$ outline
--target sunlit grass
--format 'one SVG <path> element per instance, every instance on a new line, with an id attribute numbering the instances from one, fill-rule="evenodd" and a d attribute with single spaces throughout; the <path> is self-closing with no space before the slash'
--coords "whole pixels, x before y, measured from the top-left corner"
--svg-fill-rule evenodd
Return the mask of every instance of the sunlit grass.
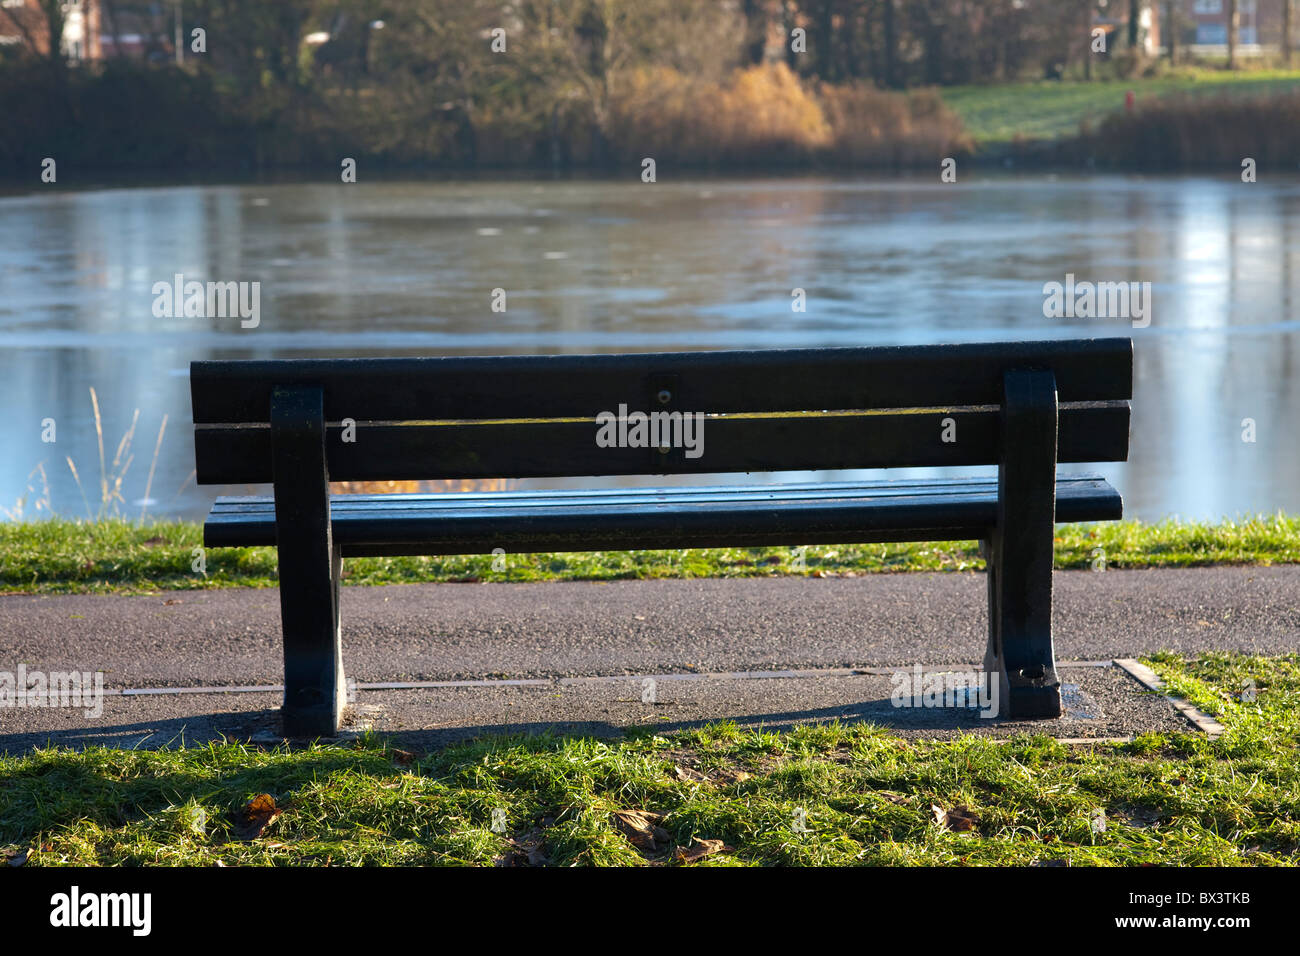
<path id="1" fill-rule="evenodd" d="M 1186 69 L 1170 75 L 1127 80 L 1103 79 L 1092 81 L 1046 81 L 948 87 L 941 90 L 942 100 L 960 116 L 967 133 L 982 145 L 1005 144 L 1017 139 L 1047 139 L 1080 133 L 1081 123 L 1096 123 L 1109 114 L 1123 110 L 1126 91 L 1133 90 L 1139 106 L 1154 98 L 1178 94 L 1255 94 L 1300 88 L 1300 71 L 1274 70 L 1231 72 L 1209 69 Z"/>
<path id="2" fill-rule="evenodd" d="M 506 556 L 503 568 L 494 569 L 494 556 L 355 558 L 344 562 L 346 584 L 500 581 L 600 580 L 798 575 L 827 576 L 910 571 L 976 571 L 985 567 L 975 541 L 962 542 L 811 546 L 801 551 L 790 548 L 733 548 L 641 551 L 565 552 Z M 203 553 L 205 574 L 194 569 L 202 539 L 201 525 L 192 522 L 162 521 L 140 524 L 118 519 L 88 522 L 53 518 L 46 521 L 0 524 L 0 591 L 32 593 L 138 591 L 238 586 L 267 587 L 276 585 L 276 557 L 274 548 L 212 548 Z M 1152 524 L 1128 521 L 1058 526 L 1056 534 L 1056 568 L 1137 568 L 1287 564 L 1300 562 L 1300 518 L 1278 514 L 1212 523 L 1169 521 Z"/>
<path id="3" fill-rule="evenodd" d="M 637 731 L 621 742 L 562 736 L 488 737 L 425 755 L 406 753 L 372 737 L 349 746 L 261 749 L 236 743 L 151 752 L 52 749 L 0 760 L 0 853 L 33 865 L 250 864 L 491 864 L 506 861 L 572 865 L 654 865 L 675 863 L 674 850 L 717 839 L 727 846 L 703 862 L 720 865 L 1061 865 L 1294 865 L 1300 858 L 1300 658 L 1215 654 L 1193 659 L 1161 654 L 1150 661 L 1170 685 L 1202 703 L 1215 702 L 1228 731 L 1216 742 L 1195 734 L 1147 735 L 1130 744 L 1064 745 L 1040 736 L 1002 742 L 971 736 L 949 741 L 901 740 L 876 727 L 833 723 L 781 733 L 741 730 L 729 723 L 669 736 Z M 615 810 L 655 813 L 667 839 L 651 849 L 634 847 L 613 816 Z M 241 840 L 233 821 L 240 807 L 263 792 L 283 811 L 258 837 Z M 955 830 L 936 821 L 935 807 L 974 818 L 970 830 Z M 1258 691 L 1247 700 L 1240 692 L 1248 680 Z M 504 826 L 493 827 L 493 810 L 504 811 Z"/>

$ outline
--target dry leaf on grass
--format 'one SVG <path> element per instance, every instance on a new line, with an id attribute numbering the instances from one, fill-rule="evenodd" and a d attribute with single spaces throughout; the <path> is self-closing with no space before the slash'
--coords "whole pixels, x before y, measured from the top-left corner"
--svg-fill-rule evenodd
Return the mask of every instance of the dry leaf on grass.
<path id="1" fill-rule="evenodd" d="M 633 845 L 644 852 L 653 853 L 665 848 L 669 844 L 671 839 L 668 833 L 659 825 L 664 818 L 659 814 L 643 811 L 614 810 L 613 813 L 616 826 Z"/>
<path id="2" fill-rule="evenodd" d="M 938 826 L 954 831 L 969 831 L 975 829 L 979 821 L 977 816 L 967 808 L 963 806 L 949 810 L 945 810 L 937 805 L 932 805 L 932 811 L 935 822 Z"/>
<path id="3" fill-rule="evenodd" d="M 260 794 L 251 800 L 235 814 L 235 836 L 241 841 L 250 841 L 259 837 L 269 824 L 282 813 L 282 809 L 277 806 L 273 797 L 268 794 Z"/>
<path id="4" fill-rule="evenodd" d="M 549 861 L 542 849 L 545 834 L 539 829 L 534 829 L 521 838 L 508 838 L 509 850 L 495 862 L 500 867 L 544 866 Z"/>
<path id="5" fill-rule="evenodd" d="M 730 851 L 734 848 L 727 846 L 722 839 L 702 839 L 696 838 L 691 846 L 686 848 L 677 848 L 674 853 L 674 858 L 678 861 L 684 863 L 693 863 L 719 852 Z"/>

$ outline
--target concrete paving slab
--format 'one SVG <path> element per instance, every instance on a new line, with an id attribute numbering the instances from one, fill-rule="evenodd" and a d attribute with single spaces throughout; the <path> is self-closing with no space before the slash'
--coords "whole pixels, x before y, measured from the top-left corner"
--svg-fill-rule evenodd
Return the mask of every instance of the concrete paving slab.
<path id="1" fill-rule="evenodd" d="M 793 674 L 665 674 L 521 681 L 482 681 L 399 688 L 362 685 L 356 688 L 342 739 L 372 730 L 410 749 L 425 750 L 486 734 L 552 732 L 619 738 L 630 729 L 672 731 L 727 719 L 746 729 L 785 730 L 802 723 L 869 722 L 905 738 L 948 739 L 965 733 L 1004 738 L 1023 733 L 1044 734 L 1072 741 L 1124 740 L 1139 732 L 1197 732 L 1198 727 L 1167 698 L 1152 692 L 1127 671 L 1109 662 L 1062 666 L 1065 714 L 1055 721 L 1016 721 L 980 716 L 991 708 L 976 696 L 969 706 L 926 706 L 924 680 L 948 681 L 966 668 L 927 667 L 920 682 L 910 668 L 901 672 L 907 685 L 889 669 L 804 671 Z M 260 687 L 242 691 L 192 690 L 179 693 L 108 694 L 101 718 L 91 720 L 74 708 L 11 709 L 0 737 L 0 750 L 15 754 L 47 743 L 78 747 L 95 744 L 129 748 L 149 748 L 199 744 L 223 738 L 265 744 L 280 744 L 279 693 Z"/>

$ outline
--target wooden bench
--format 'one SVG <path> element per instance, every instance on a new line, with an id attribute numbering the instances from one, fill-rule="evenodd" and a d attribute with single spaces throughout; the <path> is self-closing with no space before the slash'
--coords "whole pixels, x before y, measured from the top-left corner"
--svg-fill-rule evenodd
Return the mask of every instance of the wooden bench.
<path id="1" fill-rule="evenodd" d="M 1051 718 L 1061 712 L 1050 617 L 1054 523 L 1120 518 L 1121 496 L 1098 475 L 1056 477 L 1057 462 L 1121 461 L 1127 458 L 1132 340 L 1112 339 L 946 346 L 552 356 L 199 361 L 190 365 L 198 483 L 274 483 L 274 497 L 219 497 L 204 526 L 206 547 L 278 546 L 285 667 L 284 726 L 289 735 L 334 734 L 346 701 L 339 618 L 341 560 L 350 556 L 789 545 L 979 539 L 988 558 L 989 639 L 984 667 L 998 678 L 1004 715 Z M 330 496 L 329 480 L 468 479 L 802 471 L 997 464 L 997 477 L 609 489 Z M 702 447 L 604 447 L 596 441 L 600 413 L 617 413 L 706 413 Z"/>

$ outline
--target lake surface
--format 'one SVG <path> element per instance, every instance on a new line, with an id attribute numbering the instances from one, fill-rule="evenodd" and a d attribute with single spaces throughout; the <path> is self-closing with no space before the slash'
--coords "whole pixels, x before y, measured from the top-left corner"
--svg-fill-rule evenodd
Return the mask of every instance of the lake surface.
<path id="1" fill-rule="evenodd" d="M 955 186 L 920 180 L 707 180 L 657 184 L 550 181 L 195 186 L 38 192 L 0 198 L 0 505 L 11 513 L 42 462 L 54 511 L 72 516 L 98 510 L 101 475 L 90 389 L 95 388 L 102 416 L 107 473 L 120 438 L 140 411 L 121 494 L 128 515 L 140 513 L 160 422 L 168 417 L 149 493 L 151 514 L 198 517 L 222 489 L 194 486 L 187 363 L 205 358 L 597 352 L 902 344 L 1132 335 L 1137 345 L 1130 462 L 1096 467 L 1122 491 L 1128 514 L 1144 518 L 1206 518 L 1300 508 L 1300 320 L 1300 179 L 1243 184 L 1230 174 L 1221 179 L 973 175 Z M 1151 282 L 1151 325 L 1135 329 L 1126 319 L 1045 319 L 1043 286 L 1071 274 L 1079 281 Z M 155 318 L 153 286 L 179 273 L 188 280 L 260 282 L 260 324 L 245 330 L 237 318 Z M 507 312 L 490 310 L 494 288 L 506 289 Z M 795 287 L 806 290 L 806 313 L 790 308 Z M 54 419 L 56 442 L 42 442 L 43 420 Z M 1246 418 L 1255 420 L 1256 442 L 1241 441 Z M 65 459 L 71 457 L 80 475 L 87 506 Z M 895 470 L 881 475 L 943 474 L 940 470 Z"/>

